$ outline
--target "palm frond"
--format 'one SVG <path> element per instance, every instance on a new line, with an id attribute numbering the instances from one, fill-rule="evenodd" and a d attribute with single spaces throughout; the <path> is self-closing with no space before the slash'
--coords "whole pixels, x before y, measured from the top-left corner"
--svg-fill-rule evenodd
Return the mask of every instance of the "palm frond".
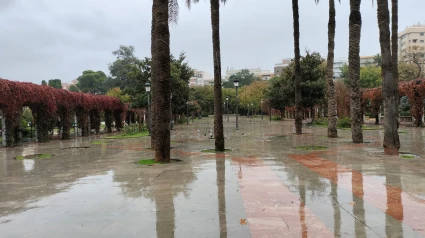
<path id="1" fill-rule="evenodd" d="M 179 13 L 179 9 L 178 0 L 168 0 L 168 6 L 169 22 L 172 23 L 177 24 L 178 17 Z"/>

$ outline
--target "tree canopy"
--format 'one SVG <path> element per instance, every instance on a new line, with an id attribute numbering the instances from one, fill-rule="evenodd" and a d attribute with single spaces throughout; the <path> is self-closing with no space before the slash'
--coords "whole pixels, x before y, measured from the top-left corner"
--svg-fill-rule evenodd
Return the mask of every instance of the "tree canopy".
<path id="1" fill-rule="evenodd" d="M 52 79 L 48 81 L 48 86 L 50 86 L 54 88 L 61 89 L 62 89 L 62 83 L 60 79 Z"/>
<path id="2" fill-rule="evenodd" d="M 261 79 L 257 77 L 247 69 L 242 69 L 241 71 L 231 76 L 228 81 L 224 82 L 223 85 L 224 88 L 234 88 L 234 80 L 237 78 L 239 81 L 239 87 L 242 87 L 246 85 L 250 85 L 252 82 L 256 81 L 260 81 Z"/>
<path id="3" fill-rule="evenodd" d="M 100 71 L 95 72 L 91 70 L 87 70 L 82 73 L 82 75 L 77 78 L 77 86 L 80 91 L 85 93 L 98 94 L 104 94 L 105 92 L 103 86 L 102 88 L 102 83 L 104 82 L 107 77 L 104 72 Z"/>

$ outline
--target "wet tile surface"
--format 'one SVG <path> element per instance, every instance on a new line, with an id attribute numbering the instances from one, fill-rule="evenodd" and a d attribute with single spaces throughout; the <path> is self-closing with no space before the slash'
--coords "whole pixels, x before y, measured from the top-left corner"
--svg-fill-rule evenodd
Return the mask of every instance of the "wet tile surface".
<path id="1" fill-rule="evenodd" d="M 182 159 L 182 162 L 165 165 L 145 166 L 135 164 L 136 160 L 152 157 L 149 138 L 109 140 L 102 145 L 94 145 L 90 142 L 101 138 L 95 136 L 65 141 L 55 141 L 45 144 L 30 144 L 10 149 L 0 148 L 0 237 L 235 237 L 425 237 L 425 146 L 425 130 L 412 128 L 401 128 L 402 151 L 420 155 L 414 159 L 405 159 L 383 156 L 381 146 L 383 137 L 382 130 L 364 131 L 364 137 L 369 143 L 358 145 L 350 143 L 351 133 L 347 130 L 339 130 L 340 139 L 326 139 L 326 128 L 316 127 L 306 127 L 304 135 L 293 135 L 293 121 L 272 122 L 242 118 L 239 131 L 234 131 L 234 117 L 229 123 L 225 122 L 226 147 L 233 151 L 219 154 L 200 152 L 214 147 L 214 141 L 203 136 L 213 127 L 211 119 L 203 119 L 189 126 L 177 125 L 172 133 L 172 157 Z M 35 153 L 51 153 L 55 155 L 52 159 L 15 161 L 15 156 Z M 296 146 L 313 146 L 328 147 L 319 151 L 296 150 Z M 85 146 L 90 148 L 68 149 Z"/>

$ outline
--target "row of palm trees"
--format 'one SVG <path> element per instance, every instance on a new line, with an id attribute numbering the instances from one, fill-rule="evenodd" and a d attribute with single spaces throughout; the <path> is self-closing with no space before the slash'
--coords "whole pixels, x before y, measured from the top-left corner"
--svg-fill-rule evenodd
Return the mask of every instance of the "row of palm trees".
<path id="1" fill-rule="evenodd" d="M 170 97 L 170 43 L 169 22 L 177 20 L 178 6 L 177 0 L 153 0 L 152 13 L 151 51 L 152 59 L 152 146 L 155 151 L 155 161 L 170 162 L 170 132 L 168 127 L 170 119 L 168 98 Z M 397 83 L 398 79 L 397 62 L 398 0 L 392 0 L 392 32 L 389 28 L 390 18 L 388 0 L 377 0 L 378 9 L 377 13 L 380 32 L 380 40 L 382 60 L 384 105 L 385 110 L 384 133 L 384 148 L 386 154 L 397 154 L 400 146 L 398 134 L 398 123 L 397 116 L 398 100 Z M 352 122 L 352 138 L 354 143 L 363 143 L 359 81 L 360 77 L 360 59 L 359 55 L 362 21 L 360 9 L 361 0 L 350 0 L 349 33 L 350 111 Z M 220 3 L 226 4 L 226 0 L 210 0 L 213 50 L 214 76 L 214 127 L 215 151 L 224 151 L 225 145 L 223 129 L 221 77 L 220 27 Z M 335 88 L 333 80 L 333 69 L 335 40 L 335 0 L 329 0 L 329 6 L 327 76 L 328 120 L 329 118 L 328 137 L 337 137 L 336 120 L 336 107 Z M 302 119 L 301 84 L 299 14 L 298 0 L 292 0 L 294 36 L 295 74 L 294 82 L 295 86 L 295 94 L 296 116 L 295 122 L 297 134 L 302 134 Z M 199 0 L 185 0 L 189 8 L 192 2 L 199 2 Z M 317 4 L 319 0 L 314 0 Z"/>
<path id="2" fill-rule="evenodd" d="M 391 18 L 392 27 L 390 32 L 390 17 L 388 0 L 377 0 L 377 15 L 380 37 L 380 41 L 382 60 L 382 67 L 384 106 L 385 113 L 384 126 L 384 141 L 383 145 L 385 154 L 392 155 L 398 154 L 400 146 L 398 131 L 398 99 L 399 101 L 398 92 L 398 0 L 391 0 L 392 7 Z M 362 21 L 360 9 L 361 0 L 350 0 L 349 31 L 349 77 L 350 99 L 350 108 L 352 139 L 354 143 L 363 143 L 361 103 L 361 97 L 359 84 L 360 78 L 360 45 Z M 328 122 L 328 137 L 334 138 L 338 137 L 336 125 L 336 107 L 335 88 L 333 80 L 333 69 L 335 40 L 335 30 L 336 26 L 335 15 L 335 0 L 329 0 L 328 46 L 327 69 L 327 74 Z M 298 0 L 293 0 L 294 24 L 294 38 L 299 37 L 298 22 Z M 300 46 L 296 44 L 300 40 L 295 38 L 295 49 Z M 297 125 L 297 133 L 302 133 L 298 128 L 302 125 Z M 299 56 L 296 52 L 295 57 L 295 62 Z M 300 95 L 301 92 L 299 88 L 296 94 Z M 298 119 L 296 123 L 302 124 Z M 317 4 L 319 0 L 314 0 Z M 298 82 L 294 82 L 296 87 Z M 301 79 L 295 78 L 296 81 Z"/>

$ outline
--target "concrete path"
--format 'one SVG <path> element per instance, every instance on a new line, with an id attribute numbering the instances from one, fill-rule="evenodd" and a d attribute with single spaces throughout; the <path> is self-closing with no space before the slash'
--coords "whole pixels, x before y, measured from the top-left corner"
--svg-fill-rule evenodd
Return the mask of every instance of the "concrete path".
<path id="1" fill-rule="evenodd" d="M 0 238 L 19 237 L 193 237 L 314 237 L 425 237 L 425 129 L 400 127 L 401 151 L 419 155 L 412 159 L 384 156 L 382 147 L 383 131 L 378 128 L 363 132 L 367 143 L 358 145 L 351 144 L 351 131 L 339 130 L 340 139 L 327 139 L 325 127 L 306 127 L 303 135 L 293 135 L 293 121 L 275 121 L 270 123 L 266 120 L 241 118 L 239 131 L 235 131 L 235 122 L 232 116 L 229 123 L 225 121 L 226 147 L 233 150 L 222 154 L 200 152 L 206 149 L 213 149 L 214 140 L 209 139 L 208 131 L 213 128 L 212 119 L 203 119 L 189 125 L 178 125 L 172 133 L 172 157 L 184 161 L 165 165 L 145 166 L 134 164 L 138 160 L 152 157 L 149 138 L 127 139 L 102 139 L 96 136 L 65 141 L 55 141 L 45 144 L 30 144 L 10 149 L 0 148 Z M 15 160 L 15 156 L 50 152 L 54 157 L 50 159 L 26 160 Z M 323 150 L 299 150 L 298 146 L 324 146 Z M 107 142 L 102 144 L 91 144 L 100 140 Z"/>

